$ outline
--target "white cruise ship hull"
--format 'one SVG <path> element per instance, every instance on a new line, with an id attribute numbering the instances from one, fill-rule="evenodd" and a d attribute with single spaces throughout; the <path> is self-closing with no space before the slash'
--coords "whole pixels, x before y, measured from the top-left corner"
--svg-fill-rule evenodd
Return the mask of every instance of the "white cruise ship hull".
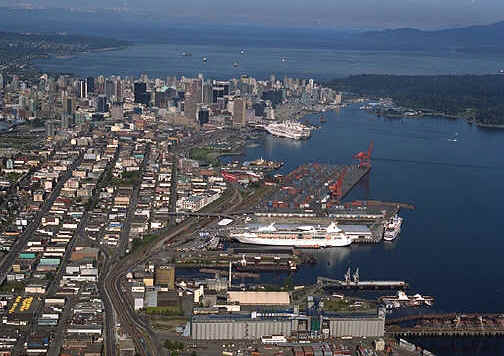
<path id="1" fill-rule="evenodd" d="M 264 126 L 264 129 L 269 133 L 275 136 L 288 138 L 298 140 L 304 139 L 308 139 L 311 135 L 311 129 L 298 123 L 291 123 L 286 122 L 282 123 L 274 123 Z"/>
<path id="2" fill-rule="evenodd" d="M 287 132 L 284 132 L 266 128 L 267 132 L 274 136 L 281 137 L 289 138 L 291 139 L 300 140 L 306 138 L 308 138 L 308 136 L 303 136 L 299 134 L 295 134 Z"/>
<path id="3" fill-rule="evenodd" d="M 285 246 L 305 248 L 312 248 L 335 247 L 342 247 L 349 246 L 352 242 L 351 238 L 346 237 L 330 239 L 304 239 L 264 238 L 249 236 L 246 236 L 250 234 L 233 234 L 230 236 L 242 243 L 259 245 L 278 246 Z"/>

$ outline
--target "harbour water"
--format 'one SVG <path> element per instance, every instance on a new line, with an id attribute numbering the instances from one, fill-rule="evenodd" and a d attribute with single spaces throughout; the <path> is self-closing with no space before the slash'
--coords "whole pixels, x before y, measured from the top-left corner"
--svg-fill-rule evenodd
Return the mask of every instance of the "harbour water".
<path id="1" fill-rule="evenodd" d="M 296 285 L 314 283 L 318 275 L 340 280 L 348 267 L 359 267 L 361 279 L 404 280 L 410 283 L 410 295 L 417 292 L 437 298 L 432 312 L 504 312 L 504 289 L 501 283 L 504 278 L 500 257 L 504 243 L 501 237 L 504 226 L 500 211 L 504 164 L 500 154 L 504 148 L 504 131 L 478 128 L 463 121 L 442 118 L 402 119 L 380 118 L 360 110 L 354 105 L 337 112 L 324 113 L 328 121 L 307 141 L 295 141 L 267 136 L 263 146 L 246 149 L 246 161 L 261 156 L 265 159 L 285 161 L 284 173 L 306 162 L 351 163 L 353 153 L 366 150 L 370 142 L 374 140 L 373 166 L 369 175 L 350 194 L 345 200 L 366 199 L 407 202 L 416 205 L 416 210 L 400 212 L 405 219 L 400 237 L 393 243 L 309 251 L 317 258 L 318 264 L 305 266 L 293 275 Z M 439 355 L 494 355 L 504 348 L 504 340 L 472 339 L 467 342 L 426 338 L 419 338 L 416 342 L 429 348 Z M 272 281 L 281 282 L 286 274 L 269 275 Z M 457 133 L 457 142 L 449 141 Z M 313 123 L 318 121 L 318 115 L 313 115 Z"/>
<path id="2" fill-rule="evenodd" d="M 261 79 L 268 78 L 272 72 L 282 79 L 284 75 L 295 77 L 327 80 L 352 74 L 448 74 L 479 74 L 496 73 L 502 67 L 502 58 L 490 55 L 463 55 L 451 52 L 441 53 L 385 51 L 355 51 L 321 48 L 280 48 L 262 47 L 257 44 L 252 48 L 246 48 L 243 56 L 240 47 L 225 44 L 217 39 L 214 43 L 206 45 L 154 44 L 139 44 L 120 50 L 104 52 L 93 52 L 66 58 L 52 58 L 34 61 L 42 71 L 61 73 L 71 73 L 84 76 L 113 75 L 138 75 L 145 73 L 151 77 L 182 76 L 196 76 L 199 72 L 212 79 L 227 79 L 245 74 Z M 183 52 L 190 53 L 192 56 L 182 56 Z M 203 57 L 207 57 L 208 61 L 203 64 Z M 236 62 L 238 66 L 232 66 Z"/>
<path id="3" fill-rule="evenodd" d="M 441 311 L 468 311 L 497 312 L 504 310 L 504 288 L 499 287 L 504 274 L 500 264 L 500 250 L 504 245 L 500 236 L 504 223 L 500 217 L 501 183 L 504 178 L 504 163 L 499 153 L 504 149 L 504 131 L 477 128 L 463 121 L 440 118 L 392 119 L 380 118 L 351 106 L 338 111 L 325 113 L 328 122 L 315 132 L 309 141 L 296 141 L 266 136 L 264 146 L 246 149 L 246 159 L 251 160 L 261 156 L 265 159 L 286 161 L 281 172 L 287 172 L 306 162 L 350 163 L 355 152 L 366 150 L 370 142 L 374 140 L 373 166 L 369 175 L 347 196 L 346 200 L 363 199 L 409 202 L 416 206 L 416 210 L 400 212 L 405 219 L 401 235 L 395 242 L 378 245 L 314 251 L 320 263 L 301 269 L 294 277 L 298 284 L 314 283 L 317 276 L 341 278 L 348 266 L 359 267 L 362 279 L 388 279 L 409 281 L 412 289 L 436 297 L 436 307 Z M 457 133 L 459 138 L 457 142 L 448 141 Z"/>

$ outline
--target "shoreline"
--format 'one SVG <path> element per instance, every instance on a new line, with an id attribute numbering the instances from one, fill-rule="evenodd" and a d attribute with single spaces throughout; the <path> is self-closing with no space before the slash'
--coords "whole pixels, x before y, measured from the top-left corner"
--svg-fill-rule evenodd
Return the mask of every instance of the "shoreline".
<path id="1" fill-rule="evenodd" d="M 30 58 L 25 64 L 32 66 L 39 74 L 43 74 L 43 73 L 38 64 L 37 64 L 32 61 L 39 60 L 45 60 L 53 58 L 65 60 L 66 59 L 70 59 L 75 57 L 84 55 L 89 53 L 93 53 L 110 52 L 126 49 L 130 47 L 130 45 L 123 45 L 125 46 L 113 47 L 99 48 L 91 49 L 84 51 L 80 51 L 63 55 L 52 54 L 48 54 L 40 55 Z M 55 74 L 56 72 L 46 72 Z M 75 73 L 67 73 L 73 75 Z"/>

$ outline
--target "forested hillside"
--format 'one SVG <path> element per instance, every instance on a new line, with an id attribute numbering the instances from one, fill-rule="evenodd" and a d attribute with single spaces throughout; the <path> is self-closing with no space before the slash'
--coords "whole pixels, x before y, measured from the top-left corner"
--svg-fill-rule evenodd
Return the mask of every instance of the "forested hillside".
<path id="1" fill-rule="evenodd" d="M 335 90 L 351 92 L 364 96 L 391 97 L 397 105 L 415 109 L 426 109 L 453 115 L 461 115 L 466 114 L 468 110 L 474 112 L 474 118 L 477 122 L 485 124 L 504 124 L 504 75 L 469 75 L 409 76 L 386 75 L 358 75 L 330 81 L 327 85 Z"/>

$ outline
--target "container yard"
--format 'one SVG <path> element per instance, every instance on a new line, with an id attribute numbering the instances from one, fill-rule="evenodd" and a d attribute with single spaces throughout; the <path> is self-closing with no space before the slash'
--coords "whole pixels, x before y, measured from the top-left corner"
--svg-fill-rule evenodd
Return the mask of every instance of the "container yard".
<path id="1" fill-rule="evenodd" d="M 331 165 L 315 163 L 311 163 L 299 167 L 285 176 L 277 178 L 279 189 L 266 198 L 256 207 L 258 211 L 267 212 L 287 212 L 300 210 L 319 213 L 333 206 L 340 205 L 340 202 L 345 196 L 365 175 L 369 173 L 370 167 L 363 167 L 358 165 L 346 166 Z"/>

